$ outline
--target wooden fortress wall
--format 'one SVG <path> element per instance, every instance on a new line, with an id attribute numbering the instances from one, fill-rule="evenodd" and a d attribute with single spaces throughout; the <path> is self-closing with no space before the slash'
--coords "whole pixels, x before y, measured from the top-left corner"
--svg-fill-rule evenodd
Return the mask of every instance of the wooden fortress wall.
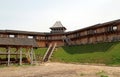
<path id="1" fill-rule="evenodd" d="M 86 28 L 73 31 L 69 32 L 61 33 L 49 33 L 33 32 L 22 31 L 6 30 L 0 30 L 0 38 L 22 38 L 35 39 L 37 42 L 40 48 L 41 47 L 48 47 L 50 43 L 55 43 L 56 41 L 58 47 L 59 46 L 64 46 L 63 38 L 64 36 L 68 38 L 70 38 L 71 42 L 73 45 L 88 44 L 94 43 L 105 42 L 120 41 L 120 20 L 114 20 L 116 21 L 112 21 L 104 23 L 91 26 Z"/>

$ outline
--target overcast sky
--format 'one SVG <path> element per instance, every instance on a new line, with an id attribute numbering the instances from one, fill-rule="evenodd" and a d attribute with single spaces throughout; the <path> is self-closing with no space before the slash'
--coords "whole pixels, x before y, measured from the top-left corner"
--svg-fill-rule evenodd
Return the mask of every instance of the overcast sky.
<path id="1" fill-rule="evenodd" d="M 114 20 L 119 19 L 120 19 L 120 0 L 0 0 L 0 29 L 5 30 L 3 29 L 18 30 L 32 31 L 43 32 L 48 32 L 50 31 L 49 27 L 53 26 L 53 24 L 57 21 L 61 21 L 61 22 L 68 30 L 66 31 L 70 31 L 75 30 L 89 26 L 96 24 Z"/>

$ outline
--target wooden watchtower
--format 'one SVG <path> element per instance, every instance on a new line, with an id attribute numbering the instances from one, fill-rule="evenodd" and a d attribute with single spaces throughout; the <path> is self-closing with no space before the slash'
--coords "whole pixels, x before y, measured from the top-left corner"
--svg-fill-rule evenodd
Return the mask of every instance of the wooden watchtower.
<path id="1" fill-rule="evenodd" d="M 51 32 L 52 33 L 64 33 L 66 29 L 61 23 L 60 21 L 56 21 L 56 22 L 51 28 L 50 26 Z"/>

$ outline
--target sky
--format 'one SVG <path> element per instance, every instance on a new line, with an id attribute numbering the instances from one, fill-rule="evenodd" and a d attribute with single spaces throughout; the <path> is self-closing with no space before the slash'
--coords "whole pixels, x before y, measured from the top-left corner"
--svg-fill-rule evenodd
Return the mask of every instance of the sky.
<path id="1" fill-rule="evenodd" d="M 17 30 L 28 31 L 45 32 L 49 32 L 50 30 L 49 28 L 54 25 L 55 22 L 57 21 L 61 21 L 61 22 L 67 29 L 67 31 L 71 31 L 83 28 L 94 25 L 100 23 L 102 23 L 114 20 L 120 19 L 120 0 L 0 0 L 0 30 Z"/>

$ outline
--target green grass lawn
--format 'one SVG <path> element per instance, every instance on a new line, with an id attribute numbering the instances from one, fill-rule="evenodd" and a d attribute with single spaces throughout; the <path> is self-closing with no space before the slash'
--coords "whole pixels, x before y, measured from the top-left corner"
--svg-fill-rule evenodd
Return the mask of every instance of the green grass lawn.
<path id="1" fill-rule="evenodd" d="M 34 49 L 35 54 L 41 56 L 42 58 L 47 50 L 47 48 L 36 48 L 38 49 Z"/>
<path id="2" fill-rule="evenodd" d="M 58 48 L 56 49 L 58 50 L 54 51 L 53 56 L 51 60 L 52 61 L 68 62 L 73 63 L 95 63 L 110 64 L 120 64 L 120 42 L 114 42 L 112 43 L 107 43 L 91 44 L 84 45 L 74 46 L 66 46 Z"/>
<path id="3" fill-rule="evenodd" d="M 38 49 L 34 49 L 35 55 L 36 55 L 36 59 L 39 61 L 42 61 L 42 59 L 44 55 L 47 50 L 47 48 L 36 48 Z"/>

